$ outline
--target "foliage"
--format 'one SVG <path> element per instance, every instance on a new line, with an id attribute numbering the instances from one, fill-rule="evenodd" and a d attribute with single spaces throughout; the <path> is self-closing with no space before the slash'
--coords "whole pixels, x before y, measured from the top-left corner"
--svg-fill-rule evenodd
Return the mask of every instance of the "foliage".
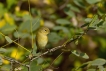
<path id="1" fill-rule="evenodd" d="M 106 62 L 105 58 L 106 58 L 105 54 L 106 52 L 106 43 L 105 45 L 106 39 L 106 27 L 105 29 L 106 23 L 106 13 L 105 15 L 106 9 L 106 1 L 104 0 L 54 0 L 1 0 L 0 3 L 0 54 L 0 71 L 7 71 L 11 69 L 11 62 L 7 61 L 4 56 L 7 56 L 16 60 L 18 60 L 24 64 L 30 64 L 30 71 L 41 71 L 43 70 L 47 71 L 49 69 L 56 71 L 86 71 L 94 71 L 98 70 L 101 71 L 105 71 Z M 56 50 L 55 52 L 49 53 L 43 57 L 41 57 L 29 63 L 30 59 L 31 56 L 32 58 L 32 54 L 36 57 L 40 55 L 42 53 L 37 53 L 37 48 L 35 44 L 36 34 L 37 29 L 41 26 L 46 26 L 51 29 L 49 30 L 52 32 L 48 35 L 49 39 L 49 41 L 46 47 L 49 49 L 65 44 L 74 39 L 78 37 L 77 39 L 71 43 L 70 43 L 65 47 L 61 49 Z M 17 71 L 17 70 L 22 71 L 26 71 L 28 70 L 25 66 L 19 65 L 17 63 L 12 67 Z M 46 48 L 45 51 L 47 51 Z M 82 36 L 80 37 L 77 36 Z"/>

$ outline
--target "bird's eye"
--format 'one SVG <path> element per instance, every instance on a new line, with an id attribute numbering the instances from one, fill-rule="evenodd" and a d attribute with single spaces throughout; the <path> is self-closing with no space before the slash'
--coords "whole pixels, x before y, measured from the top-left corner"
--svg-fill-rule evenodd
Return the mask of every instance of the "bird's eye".
<path id="1" fill-rule="evenodd" d="M 45 31 L 47 31 L 46 29 Z"/>

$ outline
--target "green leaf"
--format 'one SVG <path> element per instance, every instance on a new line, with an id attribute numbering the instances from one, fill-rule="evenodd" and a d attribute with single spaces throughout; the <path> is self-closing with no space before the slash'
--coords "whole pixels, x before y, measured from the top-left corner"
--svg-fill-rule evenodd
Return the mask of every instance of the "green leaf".
<path id="1" fill-rule="evenodd" d="M 40 58 L 37 59 L 37 63 L 39 64 L 43 63 L 44 59 L 40 57 Z"/>
<path id="2" fill-rule="evenodd" d="M 17 0 L 6 0 L 7 2 L 7 7 L 9 8 L 14 4 L 15 4 Z"/>
<path id="3" fill-rule="evenodd" d="M 7 36 L 5 36 L 5 39 L 8 41 L 6 42 L 12 43 L 12 40 Z"/>
<path id="4" fill-rule="evenodd" d="M 101 19 L 97 25 L 98 27 L 102 26 L 104 21 L 102 20 Z"/>
<path id="5" fill-rule="evenodd" d="M 71 51 L 74 55 L 79 56 L 80 55 L 76 50 L 72 50 L 74 51 Z"/>
<path id="6" fill-rule="evenodd" d="M 57 33 L 53 32 L 51 32 L 48 37 L 49 37 L 49 42 L 54 44 L 58 42 L 58 41 L 62 39 Z M 51 39 L 51 37 L 52 37 L 52 38 Z M 54 39 L 55 39 L 55 40 L 54 41 Z"/>
<path id="7" fill-rule="evenodd" d="M 17 31 L 15 32 L 14 33 L 14 37 L 19 38 L 19 37 L 22 38 L 29 38 L 31 36 L 30 33 Z"/>
<path id="8" fill-rule="evenodd" d="M 77 70 L 78 70 L 78 69 L 86 67 L 89 63 L 89 62 L 85 63 L 84 63 L 80 66 L 74 69 Z"/>
<path id="9" fill-rule="evenodd" d="M 32 23 L 31 18 L 32 17 L 28 14 L 27 14 L 23 16 L 22 17 L 24 21 L 30 20 Z"/>
<path id="10" fill-rule="evenodd" d="M 96 71 L 96 69 L 89 69 L 86 71 Z"/>
<path id="11" fill-rule="evenodd" d="M 78 9 L 79 8 L 73 5 L 69 4 L 66 6 L 69 7 L 71 10 L 79 13 L 81 11 Z"/>
<path id="12" fill-rule="evenodd" d="M 65 14 L 66 14 L 71 17 L 75 17 L 75 13 L 71 10 L 68 11 L 64 10 Z"/>
<path id="13" fill-rule="evenodd" d="M 90 18 L 85 18 L 84 21 L 88 23 L 93 19 Z"/>
<path id="14" fill-rule="evenodd" d="M 30 67 L 30 71 L 43 71 L 40 69 L 42 69 L 40 65 L 38 65 L 36 60 L 35 60 L 31 62 Z"/>
<path id="15" fill-rule="evenodd" d="M 65 19 L 59 19 L 55 21 L 57 22 L 55 23 L 62 24 L 70 24 L 71 22 Z"/>
<path id="16" fill-rule="evenodd" d="M 56 26 L 52 29 L 55 30 L 61 30 L 65 33 L 69 33 L 69 32 L 68 28 L 61 26 Z"/>
<path id="17" fill-rule="evenodd" d="M 82 8 L 86 8 L 85 7 L 83 0 L 73 0 L 74 3 L 78 6 Z"/>
<path id="18" fill-rule="evenodd" d="M 79 57 L 81 57 L 85 59 L 89 59 L 89 56 L 85 53 L 80 52 L 80 53 L 76 50 L 71 51 L 73 54 Z"/>
<path id="19" fill-rule="evenodd" d="M 17 28 L 16 25 L 11 25 L 7 23 L 6 24 L 4 27 L 0 28 L 0 29 L 4 34 L 8 34 L 12 32 Z"/>
<path id="20" fill-rule="evenodd" d="M 1 53 L 6 53 L 8 51 L 6 49 L 2 48 L 0 48 L 0 53 L 3 54 Z"/>
<path id="21" fill-rule="evenodd" d="M 102 0 L 86 0 L 89 4 L 93 4 L 101 1 Z"/>
<path id="22" fill-rule="evenodd" d="M 99 70 L 101 71 L 105 71 L 105 68 L 104 67 L 100 65 L 99 67 L 98 65 Z"/>
<path id="23" fill-rule="evenodd" d="M 103 65 L 106 63 L 106 60 L 104 59 L 98 58 L 100 59 L 97 59 L 91 62 L 90 64 L 94 66 L 98 66 Z"/>
<path id="24" fill-rule="evenodd" d="M 28 20 L 24 21 L 24 22 L 20 24 L 19 29 L 19 31 L 24 32 L 28 32 L 26 33 L 30 32 L 31 29 L 30 20 Z"/>
<path id="25" fill-rule="evenodd" d="M 8 9 L 4 8 L 4 4 L 0 3 L 0 17 L 4 15 L 4 14 L 7 10 Z"/>
<path id="26" fill-rule="evenodd" d="M 0 65 L 4 64 L 3 63 L 3 60 L 1 56 L 0 58 Z"/>
<path id="27" fill-rule="evenodd" d="M 89 56 L 85 53 L 80 53 L 80 56 L 85 59 L 89 59 Z"/>
<path id="28" fill-rule="evenodd" d="M 94 15 L 90 23 L 90 26 L 92 26 L 94 22 L 98 19 L 98 15 Z"/>
<path id="29" fill-rule="evenodd" d="M 91 20 L 92 21 L 90 23 L 87 23 L 81 26 L 82 27 L 90 26 L 89 27 L 88 29 L 96 29 L 96 26 L 98 23 L 99 22 L 98 15 L 94 15 L 92 19 L 92 20 L 90 18 L 89 21 Z"/>
<path id="30" fill-rule="evenodd" d="M 19 31 L 28 33 L 31 32 L 31 28 L 33 32 L 34 31 L 37 30 L 40 25 L 40 18 L 36 18 L 32 20 L 31 21 L 29 17 L 28 19 L 27 19 L 22 23 L 21 23 L 19 27 Z M 31 26 L 32 23 L 32 28 Z"/>

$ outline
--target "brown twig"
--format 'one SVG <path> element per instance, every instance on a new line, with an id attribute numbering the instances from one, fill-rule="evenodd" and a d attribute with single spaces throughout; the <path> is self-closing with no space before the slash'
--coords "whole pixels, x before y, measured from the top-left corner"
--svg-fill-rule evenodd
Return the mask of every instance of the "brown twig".
<path id="1" fill-rule="evenodd" d="M 24 64 L 12 58 L 5 56 L 2 58 L 5 59 L 13 63 L 16 63 L 24 66 L 29 67 L 29 65 Z"/>
<path id="2" fill-rule="evenodd" d="M 14 71 L 13 64 L 13 62 L 11 62 L 11 66 L 10 71 Z"/>

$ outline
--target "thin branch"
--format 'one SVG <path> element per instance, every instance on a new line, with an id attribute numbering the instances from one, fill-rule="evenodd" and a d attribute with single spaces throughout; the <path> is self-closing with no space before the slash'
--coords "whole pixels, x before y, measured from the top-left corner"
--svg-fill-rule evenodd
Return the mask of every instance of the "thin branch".
<path id="1" fill-rule="evenodd" d="M 13 62 L 11 62 L 11 66 L 10 71 L 14 71 L 13 64 Z"/>
<path id="2" fill-rule="evenodd" d="M 50 68 L 53 64 L 63 53 L 62 51 L 53 61 L 48 68 Z"/>
<path id="3" fill-rule="evenodd" d="M 23 66 L 29 67 L 29 65 L 24 64 L 12 58 L 5 56 L 2 58 L 5 59 L 13 63 L 15 63 L 19 64 Z"/>

